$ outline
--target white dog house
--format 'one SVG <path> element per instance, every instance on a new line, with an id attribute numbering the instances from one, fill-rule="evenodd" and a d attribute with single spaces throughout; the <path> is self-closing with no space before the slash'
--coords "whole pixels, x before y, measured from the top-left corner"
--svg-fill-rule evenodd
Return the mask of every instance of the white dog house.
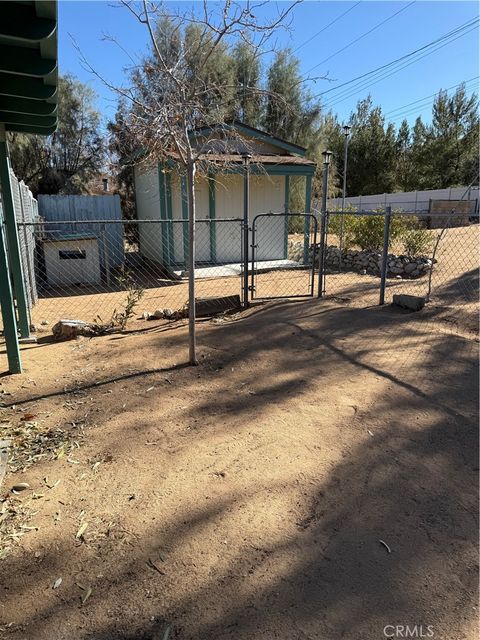
<path id="1" fill-rule="evenodd" d="M 226 128 L 205 128 L 194 132 L 196 143 L 202 146 L 211 161 L 218 162 L 218 169 L 204 177 L 199 176 L 196 185 L 196 219 L 200 221 L 196 227 L 196 262 L 207 264 L 237 263 L 241 260 L 240 225 L 225 220 L 232 218 L 242 218 L 244 209 L 244 157 L 247 152 L 250 156 L 250 174 L 249 225 L 257 214 L 288 212 L 290 177 L 295 176 L 305 177 L 305 212 L 310 212 L 312 179 L 316 164 L 305 157 L 306 149 L 241 123 L 233 122 Z M 138 220 L 161 220 L 166 222 L 139 225 L 140 252 L 146 257 L 169 266 L 185 265 L 188 242 L 188 215 L 186 181 L 172 164 L 148 168 L 135 166 L 135 188 Z M 261 223 L 268 225 L 268 243 L 260 247 L 256 256 L 258 260 L 275 260 L 287 258 L 287 238 L 288 230 L 285 216 L 266 219 Z"/>
<path id="2" fill-rule="evenodd" d="M 96 284 L 101 283 L 100 257 L 97 237 L 93 235 L 79 234 L 71 234 L 43 240 L 43 250 L 44 254 L 46 278 L 49 285 L 56 286 L 79 284 Z"/>

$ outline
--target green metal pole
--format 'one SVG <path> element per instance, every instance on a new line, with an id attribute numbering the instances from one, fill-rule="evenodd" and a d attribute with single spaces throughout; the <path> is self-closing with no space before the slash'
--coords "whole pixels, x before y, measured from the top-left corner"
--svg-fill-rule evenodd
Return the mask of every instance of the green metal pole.
<path id="1" fill-rule="evenodd" d="M 15 213 L 11 180 L 10 175 L 10 165 L 8 155 L 8 147 L 4 125 L 0 125 L 0 185 L 2 196 L 3 213 L 6 231 L 6 236 L 8 247 L 8 256 L 13 278 L 13 290 L 18 312 L 20 334 L 22 338 L 28 338 L 30 333 L 30 321 L 23 274 Z"/>
<path id="2" fill-rule="evenodd" d="M 305 215 L 304 222 L 304 241 L 303 260 L 304 264 L 308 263 L 309 250 L 310 238 L 310 217 Z M 312 180 L 312 175 L 306 176 L 305 195 L 305 213 L 310 215 L 311 211 L 311 202 Z"/>
<path id="3" fill-rule="evenodd" d="M 289 213 L 290 189 L 290 176 L 285 174 L 284 211 L 285 215 L 284 232 L 284 258 L 287 259 L 288 257 L 288 238 L 289 222 L 289 218 L 287 214 Z"/>
<path id="4" fill-rule="evenodd" d="M 17 331 L 17 326 L 9 273 L 3 220 L 0 220 L 0 302 L 4 331 L 9 369 L 9 373 L 22 373 L 21 359 Z"/>

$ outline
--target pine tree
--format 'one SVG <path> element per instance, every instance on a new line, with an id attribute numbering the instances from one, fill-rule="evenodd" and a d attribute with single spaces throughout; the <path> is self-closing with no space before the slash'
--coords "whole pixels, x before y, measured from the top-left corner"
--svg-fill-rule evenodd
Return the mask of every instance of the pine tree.
<path id="1" fill-rule="evenodd" d="M 268 94 L 265 113 L 263 122 L 265 130 L 277 136 L 304 146 L 309 146 L 318 126 L 318 121 L 320 113 L 320 105 L 312 100 L 305 90 L 299 67 L 299 60 L 293 56 L 289 49 L 283 49 L 277 53 L 268 71 L 267 80 L 267 90 Z M 284 99 L 279 101 L 279 96 Z"/>
<path id="2" fill-rule="evenodd" d="M 235 83 L 237 87 L 235 99 L 235 105 L 234 112 L 235 118 L 251 126 L 258 126 L 261 122 L 262 99 L 259 90 L 261 75 L 261 65 L 255 48 L 251 42 L 240 40 L 233 49 L 231 53 L 234 64 Z"/>
<path id="3" fill-rule="evenodd" d="M 403 119 L 396 138 L 396 188 L 402 191 L 409 191 L 415 186 L 415 174 L 412 160 L 411 139 L 411 132 L 407 120 Z"/>
<path id="4" fill-rule="evenodd" d="M 464 83 L 458 88 L 453 96 L 449 98 L 446 91 L 440 91 L 433 104 L 430 150 L 431 158 L 431 182 L 434 188 L 444 188 L 468 183 L 475 177 L 468 174 L 474 164 L 478 162 L 478 101 L 475 94 L 467 97 Z"/>

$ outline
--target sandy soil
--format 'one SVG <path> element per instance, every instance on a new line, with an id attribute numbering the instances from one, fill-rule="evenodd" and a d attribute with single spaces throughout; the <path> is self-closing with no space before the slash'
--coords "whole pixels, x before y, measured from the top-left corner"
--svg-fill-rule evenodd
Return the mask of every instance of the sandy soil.
<path id="1" fill-rule="evenodd" d="M 1 499 L 13 509 L 32 512 L 22 531 L 1 562 L 0 629 L 3 637 L 18 640 L 161 640 L 169 626 L 175 640 L 318 640 L 382 640 L 386 624 L 432 627 L 435 640 L 472 640 L 477 637 L 477 346 L 470 320 L 456 302 L 409 315 L 391 307 L 357 308 L 347 299 L 270 302 L 228 319 L 199 323 L 200 366 L 186 368 L 187 336 L 185 323 L 157 322 L 144 331 L 58 344 L 44 340 L 22 349 L 26 373 L 1 379 L 2 419 L 16 426 L 34 421 L 47 433 L 60 428 L 70 444 L 66 454 L 42 458 L 24 472 L 7 473 Z M 27 482 L 31 488 L 14 497 L 8 489 L 17 482 Z"/>

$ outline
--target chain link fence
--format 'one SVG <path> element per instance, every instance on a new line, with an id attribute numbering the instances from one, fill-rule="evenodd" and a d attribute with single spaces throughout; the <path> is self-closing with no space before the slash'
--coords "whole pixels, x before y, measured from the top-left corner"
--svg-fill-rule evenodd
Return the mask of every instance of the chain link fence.
<path id="1" fill-rule="evenodd" d="M 185 308 L 188 298 L 188 274 L 184 263 L 165 264 L 165 258 L 174 243 L 181 242 L 188 256 L 188 240 L 186 225 L 183 221 L 150 220 L 146 221 L 89 221 L 24 222 L 18 224 L 20 237 L 24 234 L 34 239 L 30 249 L 38 298 L 31 311 L 32 326 L 39 331 L 61 319 L 75 319 L 90 322 L 108 323 L 127 308 L 131 310 L 130 326 L 139 327 L 144 325 L 146 319 L 158 319 L 180 313 Z M 211 253 L 211 220 L 197 220 L 196 298 L 219 296 L 232 297 L 232 306 L 237 306 L 241 292 L 242 227 L 239 219 L 215 220 L 215 233 L 223 239 L 224 250 L 235 248 L 238 263 L 222 264 Z"/>
<path id="2" fill-rule="evenodd" d="M 25 271 L 24 276 L 31 305 L 31 323 L 36 331 L 47 331 L 60 319 L 108 323 L 128 311 L 129 328 L 146 328 L 146 321 L 185 315 L 188 292 L 188 235 L 187 220 L 157 220 L 139 221 L 104 220 L 39 222 L 17 222 Z M 322 220 L 320 214 L 261 214 L 254 218 L 248 234 L 248 274 L 245 270 L 245 237 L 242 219 L 201 219 L 196 222 L 196 297 L 208 305 L 208 298 L 230 298 L 232 309 L 244 302 L 244 283 L 246 275 L 250 300 L 316 296 L 319 292 L 319 266 L 323 260 L 322 294 L 359 307 L 378 305 L 380 299 L 385 223 L 385 213 L 328 212 L 322 234 Z M 475 306 L 478 299 L 478 253 L 479 231 L 477 220 L 456 213 L 432 215 L 401 213 L 392 213 L 388 230 L 384 298 L 388 305 L 396 292 L 428 297 L 434 304 Z M 182 262 L 172 262 L 168 256 L 182 256 Z"/>
<path id="3" fill-rule="evenodd" d="M 318 233 L 317 219 L 313 214 L 295 213 L 289 214 L 282 213 L 278 214 L 260 214 L 253 219 L 251 233 L 251 265 L 250 282 L 251 299 L 257 299 L 308 297 L 315 295 L 315 270 Z M 276 259 L 269 259 L 274 255 Z"/>
<path id="4" fill-rule="evenodd" d="M 392 302 L 393 294 L 400 293 L 423 296 L 434 303 L 472 305 L 478 302 L 478 250 L 480 236 L 478 218 L 455 212 L 430 214 L 402 212 L 391 214 L 387 237 L 385 303 Z M 324 250 L 324 295 L 340 298 L 356 306 L 371 306 L 379 303 L 386 213 L 370 212 L 328 212 Z"/>

